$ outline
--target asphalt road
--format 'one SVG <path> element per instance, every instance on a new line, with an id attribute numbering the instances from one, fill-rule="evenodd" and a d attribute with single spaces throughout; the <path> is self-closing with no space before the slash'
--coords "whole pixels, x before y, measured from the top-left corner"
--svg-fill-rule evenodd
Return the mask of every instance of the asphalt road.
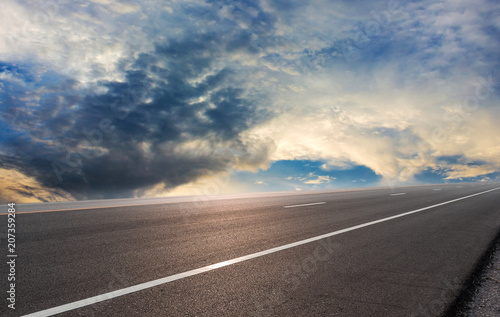
<path id="1" fill-rule="evenodd" d="M 1 266 L 2 316 L 47 315 L 49 309 L 67 304 L 60 316 L 437 316 L 444 312 L 457 295 L 476 263 L 500 229 L 500 188 L 500 183 L 439 185 L 284 195 L 279 194 L 248 197 L 161 203 L 93 209 L 81 204 L 85 209 L 22 213 L 30 209 L 20 205 L 16 220 L 16 311 L 7 308 L 7 277 L 9 268 L 6 263 Z M 0 217 L 2 252 L 7 263 L 7 215 Z"/>

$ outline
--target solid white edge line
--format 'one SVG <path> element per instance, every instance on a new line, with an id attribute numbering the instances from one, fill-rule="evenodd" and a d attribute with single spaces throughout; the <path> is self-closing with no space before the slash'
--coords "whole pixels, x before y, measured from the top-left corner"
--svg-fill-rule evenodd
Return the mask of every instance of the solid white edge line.
<path id="1" fill-rule="evenodd" d="M 171 282 L 177 280 L 196 275 L 223 267 L 252 259 L 312 242 L 373 225 L 416 213 L 433 208 L 441 206 L 483 194 L 500 189 L 499 187 L 493 189 L 455 199 L 441 203 L 411 211 L 358 225 L 318 236 L 277 247 L 233 259 L 177 274 L 125 288 L 96 296 L 70 303 L 44 310 L 26 315 L 22 317 L 35 317 L 50 316 L 79 308 L 121 296 Z"/>
<path id="2" fill-rule="evenodd" d="M 315 205 L 326 204 L 326 202 L 315 202 L 317 203 L 312 203 L 302 204 L 296 205 L 284 206 L 284 208 L 292 208 L 297 207 L 308 206 Z"/>
<path id="3" fill-rule="evenodd" d="M 407 193 L 393 193 L 395 194 L 391 194 L 391 196 L 405 195 Z"/>

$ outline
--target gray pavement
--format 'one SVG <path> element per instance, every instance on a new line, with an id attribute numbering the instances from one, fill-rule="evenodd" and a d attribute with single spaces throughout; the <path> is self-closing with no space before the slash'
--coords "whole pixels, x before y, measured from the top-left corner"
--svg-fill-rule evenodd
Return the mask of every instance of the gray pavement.
<path id="1" fill-rule="evenodd" d="M 90 209 L 17 214 L 17 307 L 15 313 L 7 309 L 7 301 L 1 308 L 2 316 L 20 316 L 75 302 L 240 257 L 439 204 L 435 207 L 335 235 L 155 286 L 65 312 L 60 316 L 440 316 L 456 297 L 474 266 L 500 229 L 500 190 L 485 192 L 500 187 L 500 184 L 452 184 L 284 195 L 279 193 L 260 196 L 175 202 L 92 209 L 82 203 L 83 208 Z M 6 232 L 7 216 L 0 216 L 2 234 Z M 8 276 L 5 264 L 1 269 L 1 276 Z M 486 193 L 459 200 L 454 200 L 482 192 Z M 4 234 L 0 245 L 7 245 Z M 4 278 L 2 288 L 8 288 Z"/>

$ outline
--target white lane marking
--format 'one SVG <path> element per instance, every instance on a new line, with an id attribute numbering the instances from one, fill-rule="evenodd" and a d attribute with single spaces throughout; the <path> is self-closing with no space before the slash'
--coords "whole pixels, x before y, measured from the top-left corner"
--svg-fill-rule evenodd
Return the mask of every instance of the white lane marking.
<path id="1" fill-rule="evenodd" d="M 441 203 L 411 211 L 358 225 L 303 240 L 262 251 L 248 255 L 229 260 L 192 270 L 180 273 L 118 290 L 66 304 L 37 312 L 22 316 L 25 317 L 35 317 L 50 316 L 79 308 L 121 296 L 171 282 L 177 280 L 196 275 L 241 262 L 260 257 L 277 252 L 337 235 L 377 224 L 416 213 L 433 208 L 441 206 L 483 194 L 500 189 L 499 187 L 493 189 L 455 199 Z"/>
<path id="2" fill-rule="evenodd" d="M 290 208 L 306 206 L 317 205 L 326 204 L 326 202 L 315 202 L 317 203 L 312 203 L 302 204 L 296 205 L 284 206 L 284 208 Z"/>
<path id="3" fill-rule="evenodd" d="M 443 189 L 440 188 L 436 188 L 432 190 L 438 191 Z"/>
<path id="4" fill-rule="evenodd" d="M 405 195 L 407 193 L 393 193 L 395 194 L 391 194 L 391 196 Z"/>

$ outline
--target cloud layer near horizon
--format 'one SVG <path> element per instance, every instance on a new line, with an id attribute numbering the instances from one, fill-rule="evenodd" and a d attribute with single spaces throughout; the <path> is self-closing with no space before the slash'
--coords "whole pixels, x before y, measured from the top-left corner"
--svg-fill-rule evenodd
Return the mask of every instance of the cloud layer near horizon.
<path id="1" fill-rule="evenodd" d="M 494 178 L 500 171 L 500 115 L 498 87 L 500 6 L 492 1 L 411 1 L 407 2 L 329 1 L 145 1 L 58 1 L 41 3 L 34 1 L 6 1 L 0 29 L 0 91 L 2 200 L 26 197 L 31 201 L 126 197 L 165 194 L 227 172 L 265 170 L 274 162 L 288 160 L 324 161 L 326 169 L 348 169 L 357 166 L 366 166 L 388 183 L 409 182 L 422 172 L 433 171 L 443 181 L 464 178 Z M 332 185 L 329 175 L 303 181 L 311 185 Z"/>

